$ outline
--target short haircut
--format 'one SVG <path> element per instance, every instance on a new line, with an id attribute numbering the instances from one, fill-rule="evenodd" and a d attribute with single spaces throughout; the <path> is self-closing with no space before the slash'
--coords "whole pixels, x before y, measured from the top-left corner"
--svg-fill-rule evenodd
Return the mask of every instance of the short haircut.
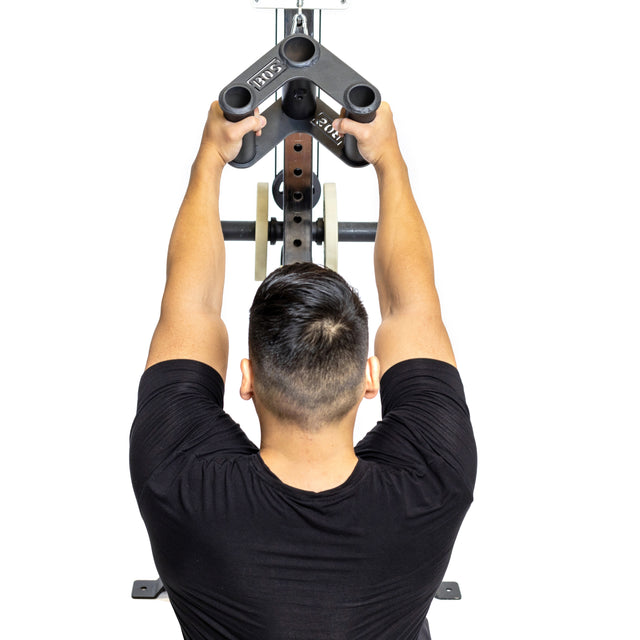
<path id="1" fill-rule="evenodd" d="M 356 291 L 337 272 L 311 263 L 297 263 L 278 268 L 268 276 L 257 290 L 250 312 L 249 333 L 249 355 L 253 367 L 255 392 L 264 406 L 282 422 L 294 423 L 306 430 L 314 430 L 323 425 L 341 419 L 355 406 L 364 390 L 365 371 L 368 354 L 368 320 L 366 311 Z"/>

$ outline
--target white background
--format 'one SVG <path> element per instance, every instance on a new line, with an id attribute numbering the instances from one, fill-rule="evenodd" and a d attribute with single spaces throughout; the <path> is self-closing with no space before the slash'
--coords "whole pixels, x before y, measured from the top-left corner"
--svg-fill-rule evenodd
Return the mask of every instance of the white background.
<path id="1" fill-rule="evenodd" d="M 392 106 L 417 197 L 432 236 L 439 292 L 474 421 L 480 457 L 476 499 L 462 529 L 447 576 L 462 585 L 461 602 L 434 602 L 431 616 L 434 639 L 638 639 L 638 476 L 638 215 L 640 208 L 640 9 L 634 0 L 472 0 L 391 3 L 386 0 L 353 0 L 349 11 L 323 12 L 323 44 L 377 86 Z M 222 88 L 274 44 L 274 12 L 253 10 L 247 0 L 122 1 L 98 2 L 27 0 L 3 4 L 0 14 L 0 177 L 2 312 L 2 549 L 0 635 L 5 638 L 180 638 L 169 603 L 130 600 L 132 580 L 157 576 L 129 482 L 127 448 L 139 377 L 159 308 L 167 243 L 210 103 Z M 239 359 L 245 355 L 247 312 L 253 293 L 253 247 L 248 243 L 228 246 L 226 317 L 232 340 L 226 409 L 258 440 L 251 407 L 237 397 Z M 352 170 L 322 153 L 319 178 L 337 183 L 340 220 L 370 221 L 377 214 L 377 192 L 372 168 Z M 221 211 L 225 219 L 253 219 L 256 183 L 274 178 L 271 155 L 250 170 L 225 170 Z M 361 291 L 374 329 L 378 320 L 372 277 L 372 245 L 341 246 L 340 271 Z M 374 400 L 364 408 L 357 427 L 359 436 L 376 421 L 380 405 Z"/>

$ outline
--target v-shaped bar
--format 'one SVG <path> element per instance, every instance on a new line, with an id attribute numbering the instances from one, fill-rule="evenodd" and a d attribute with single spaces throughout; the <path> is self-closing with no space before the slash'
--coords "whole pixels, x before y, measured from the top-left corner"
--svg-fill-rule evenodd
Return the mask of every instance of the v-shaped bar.
<path id="1" fill-rule="evenodd" d="M 367 164 L 358 151 L 355 139 L 350 135 L 341 136 L 330 125 L 339 115 L 317 97 L 314 86 L 319 88 L 345 108 L 347 117 L 360 122 L 371 122 L 381 101 L 380 92 L 356 72 L 310 36 L 299 33 L 287 37 L 269 51 L 220 92 L 219 102 L 226 118 L 234 122 L 253 114 L 253 110 L 282 87 L 284 95 L 263 113 L 268 123 L 258 138 L 253 132 L 244 136 L 242 150 L 231 164 L 241 168 L 251 167 L 292 132 L 309 133 L 349 166 L 362 166 Z"/>

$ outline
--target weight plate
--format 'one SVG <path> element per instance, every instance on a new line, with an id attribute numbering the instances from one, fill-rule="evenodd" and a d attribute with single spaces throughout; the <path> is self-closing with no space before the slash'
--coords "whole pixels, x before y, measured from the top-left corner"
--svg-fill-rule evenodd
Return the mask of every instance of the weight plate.
<path id="1" fill-rule="evenodd" d="M 258 183 L 257 188 L 257 203 L 256 214 L 255 237 L 255 281 L 262 281 L 266 278 L 267 264 L 268 231 L 269 227 L 268 218 L 269 188 L 268 183 Z"/>
<path id="2" fill-rule="evenodd" d="M 323 188 L 324 194 L 323 208 L 324 210 L 324 263 L 327 268 L 337 271 L 338 267 L 338 225 L 336 183 L 325 183 Z"/>

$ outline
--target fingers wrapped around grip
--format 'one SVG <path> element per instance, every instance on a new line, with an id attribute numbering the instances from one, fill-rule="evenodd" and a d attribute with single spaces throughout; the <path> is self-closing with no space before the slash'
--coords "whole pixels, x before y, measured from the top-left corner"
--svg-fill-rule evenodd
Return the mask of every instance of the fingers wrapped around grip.
<path id="1" fill-rule="evenodd" d="M 222 91 L 219 98 L 219 103 L 226 119 L 231 122 L 243 122 L 243 136 L 241 148 L 233 160 L 240 163 L 246 163 L 252 161 L 256 154 L 256 127 L 257 123 L 251 123 L 250 117 L 257 111 L 257 105 L 255 105 L 255 98 L 253 92 L 243 85 L 231 85 Z"/>
<path id="2" fill-rule="evenodd" d="M 353 119 L 347 111 L 346 116 L 336 119 L 333 123 L 333 128 L 345 137 L 345 146 L 350 138 L 358 143 L 356 151 L 368 162 L 375 165 L 389 150 L 397 148 L 397 137 L 392 114 L 387 102 L 382 102 L 371 122 L 361 122 Z"/>
<path id="3" fill-rule="evenodd" d="M 216 157 L 224 164 L 233 161 L 238 155 L 243 153 L 242 148 L 246 144 L 245 153 L 250 153 L 250 146 L 252 142 L 255 149 L 255 136 L 261 134 L 261 130 L 266 124 L 266 119 L 258 113 L 257 109 L 246 117 L 234 122 L 228 120 L 217 100 L 210 107 L 202 138 L 201 151 L 206 157 Z M 249 137 L 249 143 L 245 142 Z M 210 151 L 215 153 L 211 156 Z"/>
<path id="4" fill-rule="evenodd" d="M 376 111 L 381 102 L 380 94 L 376 88 L 371 85 L 360 83 L 351 86 L 346 89 L 344 96 L 344 100 L 346 117 L 358 123 L 370 123 L 376 118 Z M 367 160 L 360 152 L 357 142 L 357 138 L 352 134 L 347 132 L 345 136 L 345 154 L 352 162 L 363 162 Z"/>

